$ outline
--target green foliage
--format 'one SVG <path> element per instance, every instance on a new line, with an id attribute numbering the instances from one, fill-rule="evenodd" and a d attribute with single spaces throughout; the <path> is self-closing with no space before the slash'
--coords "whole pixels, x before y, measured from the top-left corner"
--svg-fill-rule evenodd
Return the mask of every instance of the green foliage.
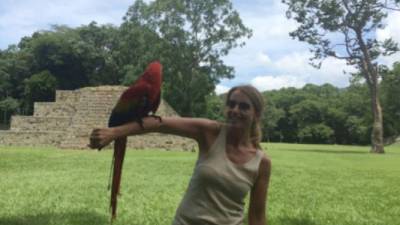
<path id="1" fill-rule="evenodd" d="M 132 84 L 143 71 L 149 62 L 155 60 L 162 60 L 161 56 L 161 52 L 164 51 L 162 45 L 163 41 L 158 34 L 143 26 L 136 24 L 137 23 L 124 22 L 120 27 L 118 33 L 118 41 L 115 46 L 113 56 L 115 59 L 116 64 L 118 68 L 118 76 L 122 78 L 122 84 L 127 85 Z M 168 67 L 164 66 L 164 71 L 168 69 Z"/>
<path id="2" fill-rule="evenodd" d="M 45 31 L 40 33 L 36 33 L 29 39 L 27 39 L 20 44 L 23 49 L 33 53 L 36 71 L 47 70 L 57 78 L 57 87 L 62 90 L 67 89 L 74 89 L 90 85 L 107 84 L 115 84 L 119 82 L 118 77 L 111 76 L 115 71 L 116 67 L 114 64 L 112 56 L 113 39 L 116 28 L 108 26 L 103 26 L 99 27 L 93 22 L 87 26 L 83 26 L 76 29 L 60 26 L 55 26 L 52 31 Z"/>
<path id="3" fill-rule="evenodd" d="M 1 83 L 0 88 L 0 100 L 7 96 L 11 96 L 20 102 L 20 108 L 18 111 L 23 114 L 28 114 L 32 113 L 33 101 L 45 101 L 53 99 L 55 94 L 54 89 L 75 89 L 83 86 L 105 84 L 115 84 L 119 83 L 119 78 L 113 74 L 118 75 L 114 61 L 111 50 L 113 47 L 116 28 L 107 25 L 103 26 L 98 26 L 94 21 L 91 24 L 74 29 L 63 26 L 55 26 L 49 31 L 42 31 L 34 33 L 31 37 L 24 37 L 17 46 L 12 45 L 0 54 L 0 79 Z"/>
<path id="4" fill-rule="evenodd" d="M 224 102 L 224 98 L 220 96 L 218 96 L 214 94 L 211 94 L 207 96 L 206 103 L 206 118 L 207 118 L 219 121 L 224 121 L 224 112 L 223 112 L 225 104 Z"/>
<path id="5" fill-rule="evenodd" d="M 57 82 L 56 78 L 48 71 L 46 70 L 44 71 L 43 71 L 33 75 L 29 78 L 24 80 L 24 84 L 25 88 L 24 92 L 25 100 L 29 101 L 30 102 L 50 101 L 54 101 Z M 27 110 L 28 111 L 33 112 L 33 111 L 32 107 L 31 109 Z"/>
<path id="6" fill-rule="evenodd" d="M 112 84 L 119 84 L 122 79 L 115 61 L 118 61 L 113 50 L 117 42 L 117 28 L 109 25 L 98 26 L 94 21 L 87 26 L 83 26 L 73 29 L 63 26 L 55 26 L 49 31 L 42 31 L 34 33 L 31 37 L 24 37 L 17 46 L 11 45 L 8 49 L 1 51 L 0 58 L 0 100 L 9 96 L 19 101 L 19 108 L 17 111 L 22 114 L 28 114 L 32 113 L 33 101 L 47 101 L 53 99 L 55 94 L 54 89 L 73 89 L 89 85 Z"/>
<path id="7" fill-rule="evenodd" d="M 369 144 L 372 127 L 371 126 L 373 120 L 371 111 L 369 93 L 367 85 L 363 84 L 353 84 L 348 88 L 344 91 L 343 95 L 340 99 L 342 104 L 342 109 L 346 112 L 346 116 L 344 122 L 346 129 L 345 133 L 346 137 L 342 137 L 348 140 L 346 143 L 353 144 Z"/>
<path id="8" fill-rule="evenodd" d="M 334 133 L 333 129 L 332 129 L 328 126 L 322 123 L 320 124 L 312 124 L 300 129 L 298 134 L 299 140 L 302 143 L 333 143 Z"/>
<path id="9" fill-rule="evenodd" d="M 49 32 L 37 33 L 31 41 L 29 41 L 29 47 L 34 57 L 36 66 L 40 72 L 42 70 L 47 70 L 57 78 L 57 86 L 61 89 L 75 89 L 82 86 L 86 86 L 88 84 L 88 80 L 84 70 L 83 69 L 81 54 L 85 53 L 85 46 L 77 41 L 77 38 L 73 32 L 68 29 L 66 29 L 59 32 Z"/>
<path id="10" fill-rule="evenodd" d="M 124 66 L 122 71 L 123 71 L 125 75 L 124 74 L 122 83 L 127 86 L 128 86 L 136 81 L 143 72 L 143 68 L 139 67 L 139 68 L 134 66 L 131 64 L 126 64 L 128 65 Z"/>
<path id="11" fill-rule="evenodd" d="M 0 99 L 6 97 L 10 96 L 16 99 L 21 99 L 23 95 L 24 86 L 22 81 L 30 76 L 30 71 L 33 59 L 32 54 L 26 51 L 20 51 L 17 46 L 11 45 L 8 49 L 4 50 L 0 56 L 0 93 L 1 91 Z"/>
<path id="12" fill-rule="evenodd" d="M 393 70 L 387 70 L 383 73 L 383 77 L 381 85 L 382 97 L 382 103 L 384 107 L 384 112 L 383 112 L 385 120 L 384 123 L 385 132 L 386 136 L 395 138 L 400 135 L 400 103 L 399 99 L 400 93 L 400 62 L 398 62 L 393 65 Z"/>
<path id="13" fill-rule="evenodd" d="M 311 45 L 314 56 L 312 59 L 317 67 L 321 65 L 320 60 L 329 57 L 334 57 L 346 60 L 349 65 L 354 65 L 362 70 L 366 73 L 363 63 L 370 63 L 382 55 L 389 55 L 393 54 L 399 50 L 397 44 L 390 38 L 380 42 L 376 38 L 374 34 L 376 30 L 384 27 L 388 9 L 387 4 L 393 3 L 393 8 L 400 9 L 398 4 L 394 1 L 385 1 L 385 4 L 378 0 L 360 0 L 340 1 L 336 0 L 330 1 L 308 0 L 282 0 L 282 2 L 287 4 L 288 8 L 286 13 L 288 18 L 292 18 L 299 23 L 299 27 L 294 31 L 290 33 L 292 37 Z M 364 76 L 369 76 L 365 73 Z"/>
<path id="14" fill-rule="evenodd" d="M 142 1 L 137 1 L 129 9 L 124 19 L 123 27 L 142 27 L 145 31 L 158 34 L 161 39 L 153 38 L 147 39 L 143 42 L 155 44 L 149 54 L 148 50 L 142 51 L 145 55 L 153 55 L 153 57 L 159 57 L 166 69 L 164 73 L 164 87 L 163 97 L 183 116 L 205 116 L 207 109 L 207 96 L 212 93 L 217 82 L 222 78 L 233 78 L 233 68 L 225 65 L 220 57 L 227 55 L 232 48 L 243 45 L 243 42 L 237 42 L 241 38 L 251 36 L 251 31 L 243 25 L 238 13 L 234 10 L 229 0 L 188 1 L 180 0 L 157 0 L 147 4 Z"/>
<path id="15" fill-rule="evenodd" d="M 0 116 L 0 118 L 2 118 L 3 123 L 6 124 L 9 120 L 10 115 L 15 112 L 16 112 L 19 106 L 19 102 L 15 99 L 11 97 L 6 97 L 6 98 L 0 101 L 0 111 L 3 112 Z"/>
<path id="16" fill-rule="evenodd" d="M 289 112 L 294 120 L 295 120 L 299 127 L 303 127 L 305 124 L 309 124 L 313 122 L 319 121 L 323 121 L 324 119 L 324 115 L 323 114 L 325 110 L 323 105 L 321 105 L 321 101 L 317 102 L 316 100 L 305 99 L 305 100 L 291 106 Z"/>
<path id="17" fill-rule="evenodd" d="M 105 84 L 113 85 L 120 84 L 123 78 L 120 72 L 120 68 L 118 62 L 120 61 L 117 47 L 120 43 L 119 34 L 120 29 L 111 25 L 99 25 L 95 22 L 91 22 L 89 25 L 80 27 L 74 30 L 78 36 L 78 43 L 85 46 L 79 54 L 82 58 L 82 64 L 88 78 L 88 85 L 93 86 Z M 82 46 L 76 46 L 75 49 L 77 50 Z"/>
<path id="18" fill-rule="evenodd" d="M 277 108 L 275 104 L 271 101 L 269 101 L 268 97 L 265 93 L 264 95 L 264 99 L 266 99 L 264 109 L 264 114 L 262 118 L 262 128 L 263 140 L 270 142 L 268 141 L 270 141 L 272 137 L 279 137 L 278 141 L 282 141 L 282 135 L 278 127 L 278 122 L 282 119 L 283 119 L 285 115 L 285 111 L 281 108 Z"/>
<path id="19" fill-rule="evenodd" d="M 349 135 L 347 139 L 349 140 L 349 143 L 366 144 L 370 143 L 369 142 L 369 136 L 371 132 L 369 126 L 364 123 L 363 118 L 360 118 L 356 116 L 350 116 L 346 119 L 345 124 L 345 126 L 347 129 Z"/>
<path id="20" fill-rule="evenodd" d="M 56 86 L 56 78 L 48 71 L 46 70 L 39 73 L 33 75 L 28 79 L 25 80 L 25 90 L 24 94 L 29 97 L 34 101 L 50 101 L 55 99 L 48 98 L 48 93 L 54 93 Z"/>
<path id="21" fill-rule="evenodd" d="M 354 82 L 351 86 L 342 89 L 336 88 L 331 85 L 327 84 L 319 86 L 309 84 L 300 89 L 290 88 L 285 88 L 278 90 L 264 92 L 263 94 L 266 100 L 265 112 L 263 120 L 263 141 L 284 142 L 315 143 L 358 144 L 366 145 L 370 143 L 372 119 L 368 88 L 366 84 Z M 398 79 L 398 64 L 394 64 L 393 70 L 387 70 L 384 77 L 381 85 L 382 89 L 382 102 L 384 109 L 384 115 L 387 121 L 384 124 L 385 132 L 385 136 L 388 144 L 395 139 L 400 133 L 399 124 L 400 107 L 398 99 L 400 87 L 400 83 Z"/>
<path id="22" fill-rule="evenodd" d="M 355 146 L 282 144 L 262 144 L 266 152 L 272 159 L 273 167 L 268 195 L 267 214 L 268 224 L 281 225 L 317 224 L 332 225 L 397 225 L 400 211 L 399 202 L 400 183 L 399 175 L 400 146 L 388 147 L 385 156 L 368 154 L 368 148 Z M 30 148 L 0 147 L 0 154 L 0 204 L 0 225 L 11 225 L 23 224 L 38 225 L 82 225 L 91 224 L 106 225 L 110 223 L 108 180 L 112 151 L 97 152 L 60 150 L 52 148 Z M 197 153 L 185 152 L 170 152 L 150 150 L 127 151 L 124 163 L 124 168 L 118 205 L 118 215 L 113 224 L 144 225 L 158 225 L 171 224 L 175 211 L 185 192 L 197 157 Z"/>
<path id="23" fill-rule="evenodd" d="M 365 84 L 356 84 L 344 89 L 339 89 L 327 84 L 319 86 L 309 84 L 300 89 L 290 88 L 285 88 L 275 91 L 268 91 L 263 94 L 267 100 L 264 122 L 264 141 L 287 142 L 314 143 L 360 144 L 368 144 L 371 131 L 371 127 L 370 104 L 368 98 L 368 89 Z"/>

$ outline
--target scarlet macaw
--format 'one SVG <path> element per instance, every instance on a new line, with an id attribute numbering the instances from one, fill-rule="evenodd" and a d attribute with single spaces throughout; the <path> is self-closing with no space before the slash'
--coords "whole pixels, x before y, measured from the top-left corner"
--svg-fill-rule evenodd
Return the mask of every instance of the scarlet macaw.
<path id="1" fill-rule="evenodd" d="M 153 113 L 149 116 L 155 116 L 161 121 L 162 118 L 154 115 L 158 108 L 160 103 L 161 88 L 162 80 L 162 65 L 157 61 L 156 61 L 149 64 L 144 73 L 126 90 L 122 94 L 112 112 L 110 116 L 108 126 L 113 127 L 118 126 L 133 121 L 137 121 L 143 130 L 143 123 L 142 118 L 148 116 L 151 111 Z M 112 219 L 116 218 L 117 196 L 120 191 L 120 183 L 122 170 L 122 166 L 126 149 L 127 137 L 122 137 L 114 140 L 113 171 L 112 169 L 113 176 L 112 181 L 110 207 L 112 212 Z"/>

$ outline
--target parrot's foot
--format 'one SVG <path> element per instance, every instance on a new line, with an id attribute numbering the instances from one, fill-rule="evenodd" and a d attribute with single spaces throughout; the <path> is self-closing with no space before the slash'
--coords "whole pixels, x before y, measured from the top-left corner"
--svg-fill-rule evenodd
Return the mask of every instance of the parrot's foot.
<path id="1" fill-rule="evenodd" d="M 162 117 L 160 116 L 154 115 L 150 115 L 150 117 L 153 117 L 159 120 L 160 124 L 162 121 Z"/>
<path id="2" fill-rule="evenodd" d="M 144 130 L 143 121 L 142 119 L 139 119 L 135 121 L 138 122 L 138 123 L 142 130 Z"/>

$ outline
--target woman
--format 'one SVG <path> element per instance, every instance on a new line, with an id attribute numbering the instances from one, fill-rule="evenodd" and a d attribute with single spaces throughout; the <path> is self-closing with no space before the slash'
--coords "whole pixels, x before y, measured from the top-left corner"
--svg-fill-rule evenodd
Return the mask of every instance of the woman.
<path id="1" fill-rule="evenodd" d="M 233 87 L 228 93 L 224 112 L 227 122 L 223 124 L 208 119 L 163 117 L 161 121 L 153 117 L 147 117 L 143 119 L 144 130 L 135 122 L 112 128 L 94 129 L 91 135 L 91 148 L 99 148 L 107 145 L 116 138 L 150 132 L 168 133 L 190 138 L 197 141 L 199 148 L 199 153 L 195 168 L 187 190 L 177 211 L 172 225 L 206 225 L 210 224 L 221 225 L 242 225 L 244 218 L 244 199 L 250 191 L 250 200 L 248 214 L 248 225 L 266 225 L 266 209 L 267 193 L 271 169 L 271 161 L 260 148 L 261 132 L 260 123 L 263 106 L 262 95 L 253 87 L 249 85 Z"/>

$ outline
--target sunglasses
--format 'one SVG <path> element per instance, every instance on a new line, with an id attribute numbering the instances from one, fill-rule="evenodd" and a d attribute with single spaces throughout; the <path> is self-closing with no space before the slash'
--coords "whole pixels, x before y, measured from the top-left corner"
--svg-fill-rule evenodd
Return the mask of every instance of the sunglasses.
<path id="1" fill-rule="evenodd" d="M 226 105 L 231 109 L 235 108 L 237 104 L 239 108 L 239 110 L 244 111 L 246 111 L 250 109 L 250 104 L 249 104 L 245 102 L 237 102 L 233 100 L 228 100 Z"/>

